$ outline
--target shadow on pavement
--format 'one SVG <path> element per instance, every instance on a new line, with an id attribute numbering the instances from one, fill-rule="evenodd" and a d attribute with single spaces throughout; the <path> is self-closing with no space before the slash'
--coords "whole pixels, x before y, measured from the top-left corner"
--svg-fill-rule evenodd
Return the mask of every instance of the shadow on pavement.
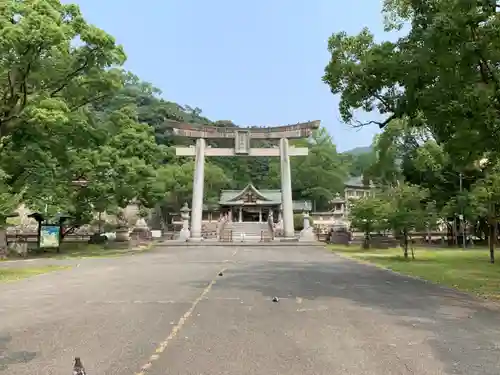
<path id="1" fill-rule="evenodd" d="M 8 345 L 12 339 L 11 334 L 0 334 L 0 371 L 7 370 L 9 365 L 14 364 L 31 362 L 36 356 L 36 352 L 30 352 L 26 351 L 10 352 L 8 350 Z"/>
<path id="2" fill-rule="evenodd" d="M 222 282 L 217 284 L 218 288 L 237 289 L 257 292 L 268 298 L 275 296 L 298 296 L 305 300 L 313 300 L 319 298 L 327 298 L 348 300 L 362 307 L 370 308 L 395 317 L 397 323 L 430 332 L 429 342 L 435 354 L 446 366 L 449 374 L 497 374 L 500 366 L 500 310 L 487 306 L 471 296 L 421 281 L 401 276 L 373 267 L 345 260 L 340 261 L 336 260 L 331 262 L 276 262 L 252 264 L 228 270 Z M 195 287 L 204 288 L 207 284 L 199 283 Z"/>

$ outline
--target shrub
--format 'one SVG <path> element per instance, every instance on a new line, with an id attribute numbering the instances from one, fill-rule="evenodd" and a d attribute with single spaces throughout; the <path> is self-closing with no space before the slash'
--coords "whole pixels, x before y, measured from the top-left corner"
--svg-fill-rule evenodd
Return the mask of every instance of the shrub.
<path id="1" fill-rule="evenodd" d="M 300 231 L 304 228 L 303 223 L 304 225 L 304 216 L 301 212 L 300 214 L 294 214 L 294 227 L 295 231 Z M 313 220 L 309 215 L 309 221 L 311 228 L 313 225 Z"/>

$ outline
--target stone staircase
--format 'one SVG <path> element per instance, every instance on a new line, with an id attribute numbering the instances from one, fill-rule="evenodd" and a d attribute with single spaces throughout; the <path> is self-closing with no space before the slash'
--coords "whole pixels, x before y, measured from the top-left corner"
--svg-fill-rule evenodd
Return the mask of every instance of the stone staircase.
<path id="1" fill-rule="evenodd" d="M 232 242 L 256 242 L 261 241 L 263 233 L 264 240 L 268 240 L 272 237 L 267 223 L 249 222 L 227 222 L 225 226 L 224 231 L 232 231 Z"/>

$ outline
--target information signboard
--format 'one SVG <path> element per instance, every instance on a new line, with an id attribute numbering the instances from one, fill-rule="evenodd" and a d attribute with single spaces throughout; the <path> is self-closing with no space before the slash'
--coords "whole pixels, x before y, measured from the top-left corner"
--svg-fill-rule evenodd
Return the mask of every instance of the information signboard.
<path id="1" fill-rule="evenodd" d="M 56 225 L 41 225 L 40 229 L 39 248 L 58 248 L 60 243 L 60 226 Z"/>

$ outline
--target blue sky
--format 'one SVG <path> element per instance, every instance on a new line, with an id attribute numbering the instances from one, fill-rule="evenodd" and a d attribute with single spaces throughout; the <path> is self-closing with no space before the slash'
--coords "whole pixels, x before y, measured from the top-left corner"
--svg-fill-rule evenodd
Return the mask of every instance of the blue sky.
<path id="1" fill-rule="evenodd" d="M 338 111 L 338 100 L 321 81 L 323 70 L 328 61 L 327 39 L 333 32 L 344 31 L 354 34 L 367 25 L 379 39 L 386 38 L 382 30 L 381 1 L 353 0 L 348 1 L 320 0 L 307 1 L 301 0 L 148 0 L 142 1 L 120 0 L 77 0 L 87 20 L 112 34 L 125 49 L 129 58 L 125 67 L 162 90 L 166 99 L 202 109 L 204 115 L 213 120 L 231 120 L 239 125 L 283 125 L 319 119 L 331 134 L 340 152 L 358 146 L 368 146 L 378 129 L 374 126 L 358 130 L 341 123 Z"/>

